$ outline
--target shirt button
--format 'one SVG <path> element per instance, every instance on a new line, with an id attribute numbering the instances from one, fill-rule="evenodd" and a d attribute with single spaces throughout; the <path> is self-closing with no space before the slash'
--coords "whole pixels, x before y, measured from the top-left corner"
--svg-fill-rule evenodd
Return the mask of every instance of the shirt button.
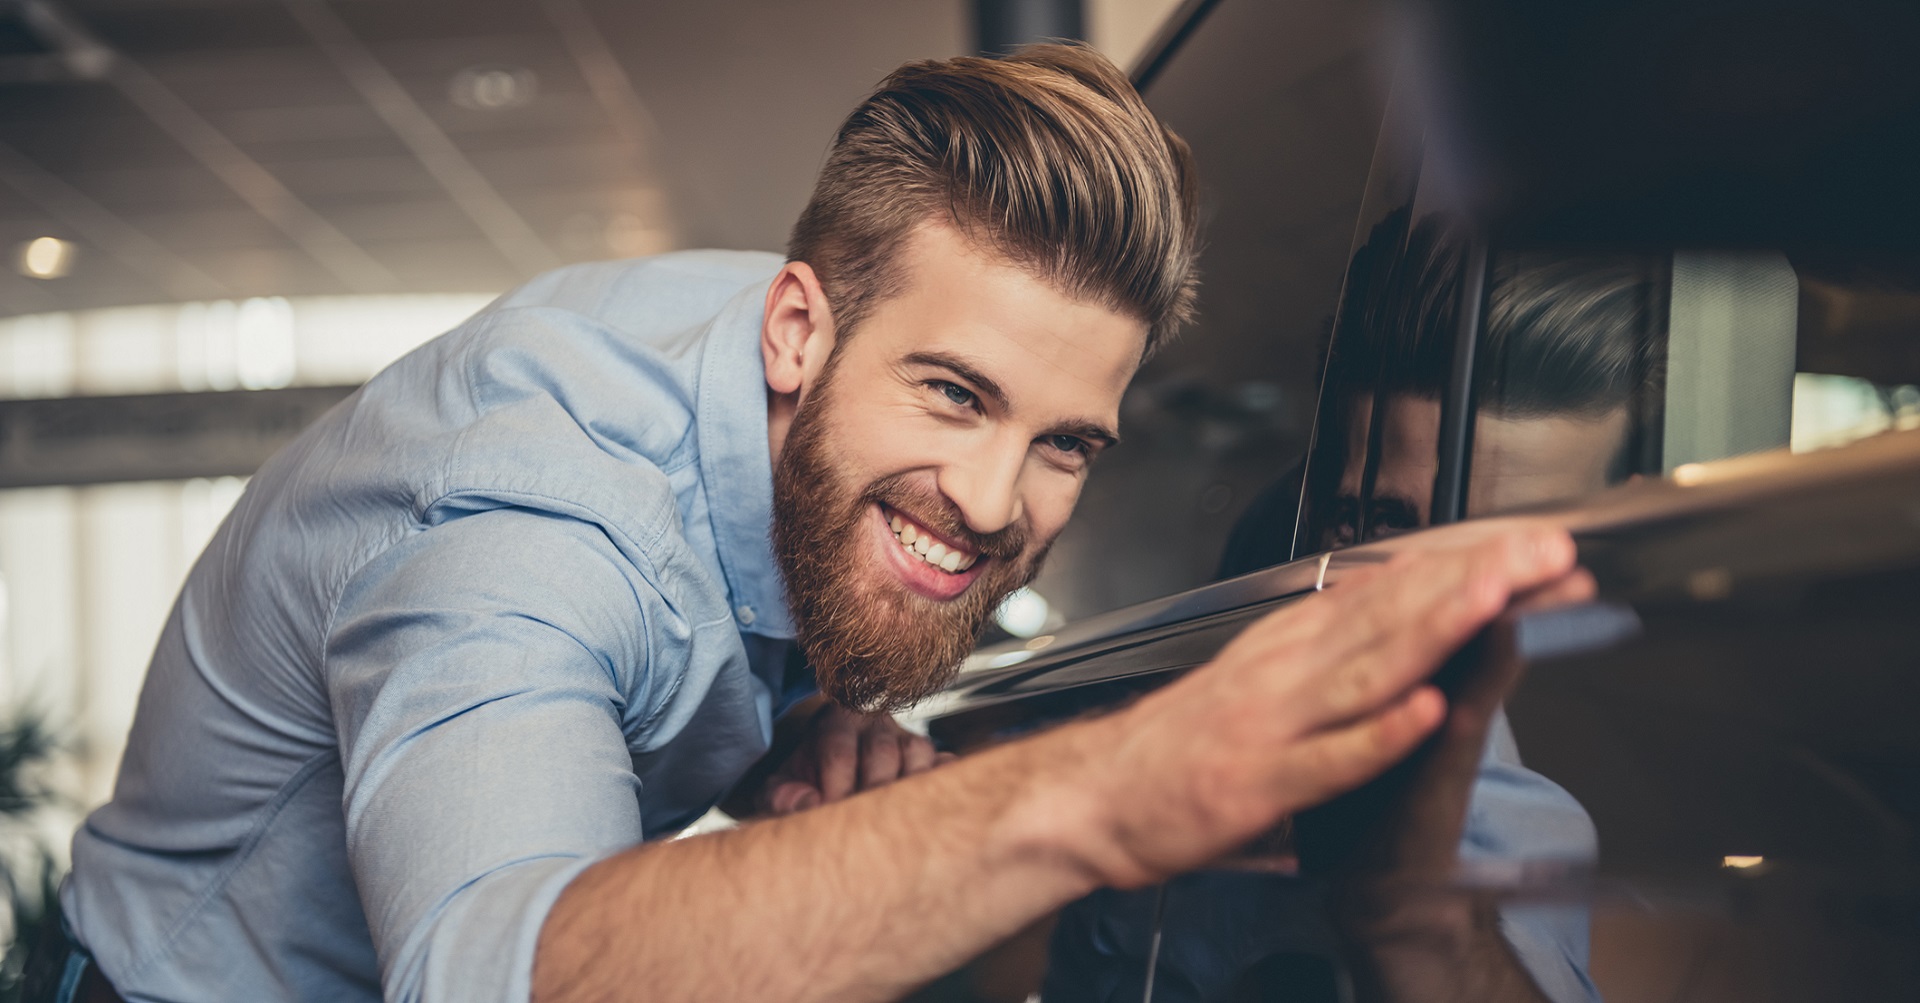
<path id="1" fill-rule="evenodd" d="M 742 605 L 736 609 L 735 613 L 738 623 L 742 626 L 749 626 L 755 621 L 755 613 L 752 607 L 747 605 Z"/>

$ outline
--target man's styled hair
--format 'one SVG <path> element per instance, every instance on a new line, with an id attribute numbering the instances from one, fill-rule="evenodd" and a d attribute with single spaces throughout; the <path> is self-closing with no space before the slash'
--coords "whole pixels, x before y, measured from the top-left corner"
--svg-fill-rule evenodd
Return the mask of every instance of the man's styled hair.
<path id="1" fill-rule="evenodd" d="M 788 258 L 808 263 L 820 278 L 841 329 L 850 332 L 880 300 L 903 291 L 898 256 L 903 241 L 922 223 L 942 221 L 1072 296 L 1132 315 L 1149 324 L 1146 355 L 1165 343 L 1192 314 L 1196 280 L 1196 181 L 1187 144 L 1159 123 L 1123 74 L 1102 55 L 1081 45 L 1031 45 L 1004 59 L 964 58 L 909 63 L 893 73 L 851 114 L 839 131 L 809 203 L 794 228 Z"/>

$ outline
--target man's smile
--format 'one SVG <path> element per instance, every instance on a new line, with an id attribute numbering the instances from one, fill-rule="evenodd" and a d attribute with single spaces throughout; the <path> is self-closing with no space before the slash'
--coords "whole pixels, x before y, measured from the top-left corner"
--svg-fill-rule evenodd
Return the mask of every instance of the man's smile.
<path id="1" fill-rule="evenodd" d="M 962 594 L 988 563 L 979 553 L 929 529 L 925 525 L 899 510 L 876 502 L 873 506 L 874 516 L 872 521 L 884 535 L 882 547 L 888 552 L 888 563 L 909 589 L 929 599 L 950 600 Z"/>
<path id="2" fill-rule="evenodd" d="M 890 529 L 902 544 L 927 563 L 950 573 L 965 571 L 975 563 L 979 555 L 933 531 L 896 509 L 881 504 L 882 512 L 888 517 Z"/>

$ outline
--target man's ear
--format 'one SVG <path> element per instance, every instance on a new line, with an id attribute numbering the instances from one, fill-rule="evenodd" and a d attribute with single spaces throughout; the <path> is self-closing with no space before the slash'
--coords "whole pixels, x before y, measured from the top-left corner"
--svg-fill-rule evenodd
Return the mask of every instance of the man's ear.
<path id="1" fill-rule="evenodd" d="M 777 395 L 795 395 L 817 376 L 834 347 L 835 333 L 833 318 L 825 293 L 813 269 L 804 262 L 789 261 L 776 276 L 768 292 L 764 311 L 761 343 L 766 379 L 769 389 Z"/>

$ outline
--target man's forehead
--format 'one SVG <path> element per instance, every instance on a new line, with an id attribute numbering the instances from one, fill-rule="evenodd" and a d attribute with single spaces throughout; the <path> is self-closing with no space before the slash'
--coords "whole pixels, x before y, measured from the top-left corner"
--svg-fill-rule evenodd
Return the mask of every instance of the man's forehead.
<path id="1" fill-rule="evenodd" d="M 1102 350 L 1110 339 L 1096 335 L 1080 338 L 1036 324 L 1021 332 L 992 324 L 969 324 L 962 322 L 898 346 L 903 355 L 937 356 L 961 362 L 1011 389 L 1056 391 L 1078 397 L 1086 395 L 1112 398 L 1115 405 L 1139 367 L 1133 360 Z"/>
<path id="2" fill-rule="evenodd" d="M 1067 295 L 1033 272 L 945 227 L 922 227 L 909 243 L 904 288 L 874 309 L 870 326 L 884 332 L 893 353 L 902 357 L 915 352 L 942 354 L 964 359 L 1011 391 L 1018 385 L 1029 397 L 1036 389 L 1109 399 L 1113 410 L 1139 365 L 1146 337 L 1146 323 L 1099 303 Z"/>

